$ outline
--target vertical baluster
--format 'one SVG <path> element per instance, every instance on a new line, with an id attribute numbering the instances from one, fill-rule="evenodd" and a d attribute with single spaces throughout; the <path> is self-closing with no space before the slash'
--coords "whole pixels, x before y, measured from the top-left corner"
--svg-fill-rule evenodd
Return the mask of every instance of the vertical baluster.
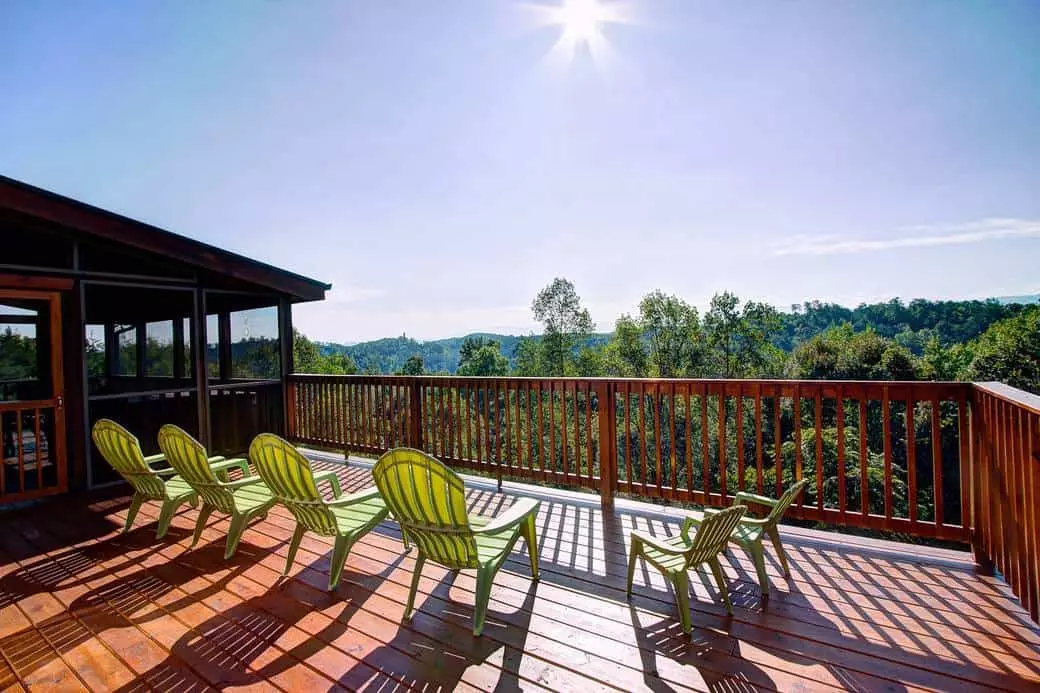
<path id="1" fill-rule="evenodd" d="M 737 452 L 737 492 L 745 491 L 745 468 L 746 464 L 745 455 L 744 422 L 744 402 L 743 383 L 738 383 L 735 412 L 736 422 Z"/>
<path id="2" fill-rule="evenodd" d="M 628 486 L 627 491 L 632 494 L 633 480 L 633 469 L 631 435 L 631 418 L 632 404 L 631 381 L 624 381 L 625 400 L 624 411 L 625 418 L 624 423 L 625 449 L 626 478 Z"/>
<path id="3" fill-rule="evenodd" d="M 800 385 L 795 383 L 793 387 L 793 413 L 794 425 L 792 434 L 795 452 L 795 463 L 794 480 L 797 481 L 804 478 L 804 463 L 802 451 L 802 402 Z M 799 499 L 798 504 L 804 506 L 804 499 L 807 494 L 803 493 Z M 817 488 L 817 494 L 819 494 L 819 488 Z"/>
<path id="4" fill-rule="evenodd" d="M 664 497 L 663 489 L 662 466 L 663 440 L 660 413 L 663 400 L 663 385 L 652 386 L 653 397 L 651 399 L 653 406 L 653 422 L 654 440 L 655 466 L 656 474 L 655 478 L 657 490 L 657 497 Z"/>
<path id="5" fill-rule="evenodd" d="M 966 387 L 962 387 L 958 390 L 957 401 L 957 423 L 959 459 L 960 504 L 960 523 L 962 527 L 962 539 L 968 544 L 971 540 L 970 503 L 971 499 L 969 495 L 972 484 L 970 468 L 971 455 L 970 446 L 971 442 L 967 405 Z"/>
<path id="6" fill-rule="evenodd" d="M 893 515 L 892 456 L 891 410 L 889 391 L 889 386 L 885 385 L 882 388 L 882 409 L 884 468 L 884 509 L 886 521 L 885 526 L 887 530 L 892 528 L 891 520 Z"/>
<path id="7" fill-rule="evenodd" d="M 591 382 L 585 381 L 585 407 L 587 478 L 589 485 L 593 485 L 594 456 L 593 441 L 593 431 L 592 422 L 593 418 L 592 399 L 593 390 Z M 597 403 L 601 414 L 598 424 L 601 428 L 606 426 L 606 419 L 612 410 L 606 401 Z M 600 475 L 607 475 L 613 467 L 612 461 L 600 459 Z"/>
<path id="8" fill-rule="evenodd" d="M 638 419 L 640 446 L 640 460 L 639 465 L 641 469 L 641 482 L 643 496 L 647 495 L 647 450 L 645 424 L 645 386 L 641 381 L 639 384 L 639 396 Z"/>
<path id="9" fill-rule="evenodd" d="M 727 413 L 725 384 L 719 385 L 718 404 L 718 423 L 719 427 L 718 436 L 718 452 L 720 481 L 721 501 L 723 505 L 728 504 L 728 475 L 727 452 Z"/>
<path id="10" fill-rule="evenodd" d="M 697 500 L 697 495 L 695 489 L 693 473 L 692 454 L 693 449 L 692 442 L 692 402 L 691 391 L 692 387 L 689 383 L 684 386 L 685 392 L 685 422 L 686 428 L 685 443 L 685 462 L 687 478 L 686 485 L 686 489 L 689 493 L 691 498 Z M 705 503 L 706 499 L 701 498 L 700 502 Z"/>
<path id="11" fill-rule="evenodd" d="M 705 501 L 705 505 L 709 505 L 711 501 L 710 443 L 709 445 L 708 418 L 708 387 L 706 383 L 701 385 L 700 394 L 701 434 L 702 462 L 702 484 Z"/>
<path id="12" fill-rule="evenodd" d="M 911 385 L 905 402 L 906 412 L 905 418 L 906 424 L 906 444 L 908 503 L 908 511 L 909 519 L 912 524 L 918 521 L 918 491 L 916 473 L 916 432 L 915 419 L 916 399 Z M 933 449 L 937 441 L 933 437 L 932 443 Z"/>
<path id="13" fill-rule="evenodd" d="M 523 450 L 523 426 L 521 416 L 521 393 L 525 383 L 520 381 L 515 381 L 514 403 L 515 439 L 515 463 L 521 475 L 526 478 L 528 476 L 520 471 L 524 469 Z"/>
<path id="14" fill-rule="evenodd" d="M 814 400 L 815 408 L 815 434 L 816 474 L 816 487 L 817 491 L 816 498 L 818 517 L 823 521 L 824 513 L 824 468 L 823 445 L 823 406 L 822 389 L 817 388 Z"/>
<path id="15" fill-rule="evenodd" d="M 555 412 L 556 391 L 557 381 L 549 380 L 549 425 L 552 473 L 554 482 L 557 482 L 558 476 L 558 466 L 556 462 L 556 435 Z"/>
<path id="16" fill-rule="evenodd" d="M 538 441 L 539 463 L 540 470 L 543 480 L 545 477 L 546 449 L 544 434 L 544 421 L 543 402 L 544 398 L 543 391 L 543 381 L 538 381 L 537 386 L 537 421 Z"/>
<path id="17" fill-rule="evenodd" d="M 34 408 L 34 428 L 35 440 L 34 459 L 37 478 L 37 490 L 43 489 L 43 476 L 42 472 L 43 466 L 43 450 L 41 434 L 40 415 L 40 408 Z M 0 469 L 0 473 L 5 473 L 6 470 Z"/>
<path id="18" fill-rule="evenodd" d="M 669 413 L 669 422 L 670 426 L 669 435 L 669 460 L 671 471 L 671 486 L 673 497 L 679 497 L 677 466 L 676 443 L 676 385 L 673 380 L 670 384 Z"/>
<path id="19" fill-rule="evenodd" d="M 870 512 L 869 499 L 868 460 L 867 429 L 867 408 L 866 389 L 861 385 L 859 399 L 859 437 L 860 471 L 861 513 L 865 519 Z"/>
<path id="20" fill-rule="evenodd" d="M 783 487 L 783 482 L 782 441 L 783 443 L 781 410 L 782 406 L 782 390 L 780 385 L 774 386 L 774 441 L 775 489 L 776 497 L 779 498 L 782 493 Z"/>
<path id="21" fill-rule="evenodd" d="M 756 454 L 757 494 L 764 495 L 763 436 L 762 388 L 760 384 L 756 384 L 754 394 L 755 401 L 754 405 L 754 409 L 756 445 Z"/>
<path id="22" fill-rule="evenodd" d="M 25 463 L 24 454 L 23 429 L 23 424 L 22 417 L 25 410 L 19 409 L 14 410 L 16 421 L 16 436 L 15 447 L 17 451 L 18 466 L 19 492 L 25 492 L 25 487 L 24 467 Z"/>
<path id="23" fill-rule="evenodd" d="M 935 500 L 935 523 L 937 530 L 942 528 L 944 524 L 943 491 L 943 451 L 941 429 L 941 415 L 940 402 L 934 394 L 931 401 L 932 411 L 932 418 L 931 422 L 932 436 L 933 487 Z"/>
<path id="24" fill-rule="evenodd" d="M 844 524 L 847 507 L 846 488 L 846 464 L 844 396 L 843 387 L 839 383 L 836 387 L 836 430 L 838 497 L 838 510 L 841 523 Z"/>

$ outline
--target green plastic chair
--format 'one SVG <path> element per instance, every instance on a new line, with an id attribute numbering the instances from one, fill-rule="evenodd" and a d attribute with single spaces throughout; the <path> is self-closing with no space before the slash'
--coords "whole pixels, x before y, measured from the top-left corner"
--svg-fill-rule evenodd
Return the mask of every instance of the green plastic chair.
<path id="1" fill-rule="evenodd" d="M 689 604 L 689 588 L 688 571 L 705 563 L 709 565 L 728 613 L 732 614 L 732 607 L 723 571 L 717 556 L 725 549 L 727 541 L 746 511 L 746 506 L 737 505 L 707 516 L 699 523 L 692 538 L 689 531 L 696 525 L 688 521 L 683 523 L 679 537 L 659 538 L 635 531 L 631 534 L 626 595 L 631 598 L 633 580 L 637 559 L 641 557 L 660 571 L 674 589 L 683 633 L 690 633 L 692 627 Z"/>
<path id="2" fill-rule="evenodd" d="M 203 445 L 182 429 L 172 424 L 166 424 L 159 430 L 158 443 L 165 456 L 166 460 L 197 494 L 203 502 L 196 523 L 191 546 L 196 545 L 212 512 L 216 511 L 229 515 L 231 519 L 226 542 L 225 560 L 234 555 L 245 528 L 253 519 L 266 517 L 267 511 L 275 502 L 275 498 L 259 476 L 251 476 L 247 460 L 243 457 L 223 461 L 216 468 L 210 463 L 211 459 Z M 226 471 L 233 467 L 241 469 L 244 477 L 230 482 Z"/>
<path id="3" fill-rule="evenodd" d="M 738 492 L 734 497 L 734 504 L 759 504 L 770 508 L 768 515 L 763 518 L 744 517 L 731 535 L 729 541 L 743 548 L 751 557 L 755 566 L 760 587 L 763 597 L 769 598 L 769 580 L 766 572 L 764 550 L 764 537 L 769 536 L 779 559 L 785 576 L 789 575 L 788 560 L 780 538 L 778 526 L 782 517 L 808 484 L 808 479 L 802 479 L 786 489 L 779 499 L 774 499 L 748 492 Z M 693 524 L 703 521 L 696 517 L 689 517 L 686 522 Z M 713 509 L 705 509 L 703 518 L 719 511 Z"/>
<path id="4" fill-rule="evenodd" d="M 121 425 L 109 419 L 100 419 L 94 425 L 91 433 L 93 441 L 107 462 L 131 485 L 134 490 L 123 531 L 130 529 L 142 504 L 150 500 L 162 502 L 156 538 L 162 539 L 167 532 L 174 515 L 181 503 L 188 503 L 193 507 L 198 507 L 197 494 L 183 478 L 175 476 L 176 472 L 173 468 L 154 468 L 155 464 L 165 459 L 163 454 L 144 456 L 137 438 Z M 211 462 L 224 459 L 219 457 Z"/>
<path id="5" fill-rule="evenodd" d="M 265 433 L 257 436 L 250 446 L 249 455 L 261 476 L 277 500 L 286 506 L 296 519 L 297 525 L 292 538 L 283 575 L 288 574 L 303 536 L 308 530 L 322 536 L 335 537 L 333 553 L 330 566 L 329 591 L 334 590 L 339 582 L 346 559 L 353 544 L 387 517 L 388 510 L 377 489 L 373 488 L 343 496 L 335 470 L 317 474 L 312 473 L 310 461 L 288 442 L 273 434 Z M 328 482 L 333 489 L 335 500 L 326 501 L 317 489 L 320 482 Z"/>
<path id="6" fill-rule="evenodd" d="M 406 536 L 416 544 L 418 551 L 404 618 L 410 620 L 423 564 L 429 559 L 452 570 L 477 569 L 477 584 L 473 628 L 473 634 L 478 637 L 483 629 L 493 580 L 521 535 L 526 539 L 533 579 L 538 580 L 537 545 L 535 521 L 540 502 L 527 498 L 518 499 L 505 513 L 494 519 L 467 514 L 464 483 L 458 475 L 436 459 L 415 449 L 399 448 L 387 452 L 377 461 L 372 471 L 376 485 Z"/>

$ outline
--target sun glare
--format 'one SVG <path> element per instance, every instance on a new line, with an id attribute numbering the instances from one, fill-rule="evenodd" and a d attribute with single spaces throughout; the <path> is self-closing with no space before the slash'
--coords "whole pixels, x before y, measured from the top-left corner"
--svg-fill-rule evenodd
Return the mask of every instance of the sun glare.
<path id="1" fill-rule="evenodd" d="M 563 25 L 564 35 L 567 39 L 576 42 L 589 42 L 599 35 L 600 23 L 607 19 L 607 13 L 597 0 L 566 0 L 559 10 L 558 22 Z"/>
<path id="2" fill-rule="evenodd" d="M 565 64 L 571 62 L 579 53 L 588 53 L 595 62 L 606 61 L 609 47 L 602 28 L 607 24 L 620 24 L 628 22 L 625 0 L 558 0 L 562 3 L 552 7 L 537 5 L 542 23 L 560 27 L 560 34 L 558 40 L 550 53 L 550 59 L 558 60 Z"/>

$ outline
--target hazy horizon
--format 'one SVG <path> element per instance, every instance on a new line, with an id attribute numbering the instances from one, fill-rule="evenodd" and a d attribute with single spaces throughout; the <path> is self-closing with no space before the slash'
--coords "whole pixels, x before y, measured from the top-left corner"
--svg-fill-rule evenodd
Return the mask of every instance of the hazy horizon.
<path id="1" fill-rule="evenodd" d="M 148 3 L 117 0 L 102 4 L 7 2 L 0 9 L 0 93 L 11 95 L 0 112 L 0 173 L 334 284 L 326 302 L 295 307 L 295 324 L 313 340 L 355 342 L 403 334 L 424 340 L 481 332 L 524 334 L 537 330 L 529 307 L 537 291 L 558 275 L 572 280 L 602 333 L 654 288 L 679 295 L 701 308 L 722 290 L 783 308 L 812 299 L 852 306 L 896 297 L 956 299 L 1037 294 L 1040 242 L 1040 3 L 1020 1 L 826 3 L 602 2 L 600 21 L 581 30 L 555 21 L 562 0 L 459 0 L 448 5 L 423 1 Z"/>

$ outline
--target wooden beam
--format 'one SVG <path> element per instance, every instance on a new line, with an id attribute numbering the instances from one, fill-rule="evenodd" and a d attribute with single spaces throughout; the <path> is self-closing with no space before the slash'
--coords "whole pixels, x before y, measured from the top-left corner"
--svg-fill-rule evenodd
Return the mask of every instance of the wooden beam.
<path id="1" fill-rule="evenodd" d="M 289 376 L 293 371 L 293 332 L 291 303 L 287 297 L 281 297 L 278 303 L 277 312 L 279 344 L 279 364 L 283 395 L 283 432 L 288 435 L 292 431 L 290 418 L 294 410 L 293 395 L 289 381 Z"/>
<path id="2" fill-rule="evenodd" d="M 191 323 L 191 342 L 197 392 L 198 422 L 198 439 L 207 447 L 211 445 L 210 434 L 209 388 L 208 376 L 206 339 L 206 311 L 205 292 L 201 289 L 197 289 L 194 293 L 193 309 Z"/>
<path id="3" fill-rule="evenodd" d="M 173 368 L 173 375 L 176 380 L 183 380 L 185 377 L 185 346 L 184 323 L 183 319 L 178 317 L 172 320 Z"/>
<path id="4" fill-rule="evenodd" d="M 230 314 L 227 312 L 223 312 L 218 315 L 218 342 L 219 376 L 220 380 L 226 382 L 231 380 L 233 371 L 232 366 L 231 331 Z"/>

